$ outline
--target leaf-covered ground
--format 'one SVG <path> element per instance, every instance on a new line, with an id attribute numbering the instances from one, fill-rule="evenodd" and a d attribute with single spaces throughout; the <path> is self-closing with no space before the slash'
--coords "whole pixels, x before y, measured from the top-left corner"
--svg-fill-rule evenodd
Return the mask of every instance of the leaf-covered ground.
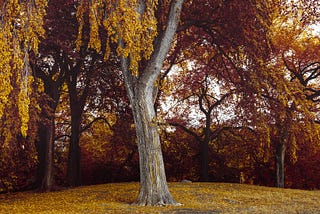
<path id="1" fill-rule="evenodd" d="M 69 213 L 141 213 L 311 213 L 320 213 L 320 191 L 312 191 L 272 188 L 238 184 L 214 183 L 170 183 L 169 186 L 171 192 L 177 201 L 183 204 L 182 206 L 152 207 L 139 207 L 132 204 L 137 196 L 139 187 L 138 183 L 117 183 L 82 187 L 49 193 L 42 193 L 26 192 L 6 194 L 0 195 L 0 213 Z"/>

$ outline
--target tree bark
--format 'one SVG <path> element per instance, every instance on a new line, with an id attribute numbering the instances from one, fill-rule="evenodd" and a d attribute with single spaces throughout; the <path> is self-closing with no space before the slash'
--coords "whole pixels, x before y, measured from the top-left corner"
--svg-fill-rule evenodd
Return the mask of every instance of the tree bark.
<path id="1" fill-rule="evenodd" d="M 276 153 L 276 187 L 283 188 L 284 188 L 284 184 L 285 168 L 284 166 L 286 146 L 284 144 L 280 143 L 277 144 Z"/>
<path id="2" fill-rule="evenodd" d="M 73 106 L 71 111 L 71 132 L 69 148 L 68 162 L 67 173 L 67 177 L 68 185 L 71 186 L 79 186 L 81 183 L 81 150 L 79 145 L 80 129 L 80 124 L 82 113 L 82 111 L 74 109 L 77 107 Z"/>
<path id="3" fill-rule="evenodd" d="M 50 123 L 46 129 L 45 128 L 46 134 L 45 132 L 46 137 L 45 142 L 41 142 L 46 144 L 45 154 L 45 159 L 44 176 L 42 180 L 41 185 L 39 190 L 44 192 L 53 191 L 55 186 L 54 177 L 54 129 L 55 131 L 54 124 L 54 118 L 52 118 Z"/>
<path id="4" fill-rule="evenodd" d="M 207 141 L 204 141 L 200 142 L 200 177 L 199 181 L 202 182 L 208 182 L 209 180 L 209 148 L 208 143 Z"/>
<path id="5" fill-rule="evenodd" d="M 45 82 L 45 93 L 52 99 L 48 102 L 50 109 L 50 113 L 44 112 L 45 117 L 48 121 L 46 124 L 40 125 L 39 131 L 40 141 L 36 143 L 39 161 L 39 165 L 38 174 L 41 177 L 38 177 L 39 191 L 46 192 L 53 191 L 55 187 L 54 172 L 54 146 L 55 124 L 55 113 L 58 101 L 60 97 L 59 87 L 59 83 L 43 78 Z"/>
<path id="6" fill-rule="evenodd" d="M 51 49 L 55 52 L 54 56 L 55 62 L 53 66 L 45 66 L 48 71 L 45 70 L 40 66 L 30 63 L 35 73 L 35 77 L 43 79 L 45 89 L 45 93 L 48 97 L 44 101 L 47 105 L 42 110 L 43 117 L 47 121 L 40 125 L 40 128 L 38 129 L 40 140 L 36 143 L 39 161 L 39 169 L 38 178 L 39 190 L 46 192 L 54 190 L 55 186 L 54 173 L 54 149 L 55 127 L 55 114 L 58 103 L 60 98 L 61 92 L 60 90 L 62 85 L 64 82 L 65 74 L 61 68 L 57 78 L 53 78 L 54 72 L 59 70 L 59 66 L 62 62 L 60 49 Z"/>
<path id="7" fill-rule="evenodd" d="M 138 145 L 140 169 L 140 192 L 137 201 L 137 205 L 156 205 L 177 204 L 172 197 L 168 189 L 166 179 L 160 140 L 156 123 L 153 121 L 155 117 L 155 112 L 153 108 L 153 99 L 152 94 L 147 91 L 144 87 L 140 86 L 136 97 L 133 101 L 132 106 L 136 128 L 136 132 L 138 140 Z"/>
<path id="8" fill-rule="evenodd" d="M 200 143 L 200 162 L 201 160 L 200 167 L 200 181 L 203 182 L 208 182 L 209 180 L 209 144 L 211 137 L 211 113 L 213 109 L 213 106 L 210 106 L 207 112 L 202 105 L 202 102 L 200 102 L 200 108 L 202 112 L 206 115 L 206 124 L 204 128 L 204 141 L 203 139 Z"/>
<path id="9" fill-rule="evenodd" d="M 92 70 L 87 70 L 83 71 L 86 75 L 85 86 L 83 90 L 77 89 L 78 77 L 81 71 L 80 68 L 83 63 L 84 62 L 80 61 L 71 69 L 68 68 L 68 63 L 65 67 L 66 70 L 68 70 L 68 74 L 69 76 L 66 81 L 68 86 L 70 103 L 71 117 L 71 134 L 70 139 L 68 160 L 67 171 L 67 181 L 69 186 L 77 186 L 81 185 L 81 149 L 79 144 L 80 140 L 81 126 L 81 121 L 84 108 L 89 91 L 89 87 L 91 80 Z"/>
<path id="10" fill-rule="evenodd" d="M 38 168 L 37 175 L 36 188 L 40 188 L 42 184 L 42 180 L 43 180 L 45 174 L 46 158 L 46 152 L 48 143 L 46 143 L 47 135 L 47 127 L 46 127 L 43 125 L 39 125 L 38 132 L 39 139 L 37 140 L 36 140 L 35 144 L 37 152 L 38 160 Z"/>

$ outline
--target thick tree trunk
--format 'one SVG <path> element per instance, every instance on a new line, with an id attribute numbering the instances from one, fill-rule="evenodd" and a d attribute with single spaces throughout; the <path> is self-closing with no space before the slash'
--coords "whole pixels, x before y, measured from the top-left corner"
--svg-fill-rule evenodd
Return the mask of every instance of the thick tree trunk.
<path id="1" fill-rule="evenodd" d="M 280 143 L 278 145 L 277 143 L 276 154 L 276 187 L 283 188 L 284 188 L 284 184 L 285 168 L 284 166 L 286 146 L 284 144 Z"/>
<path id="2" fill-rule="evenodd" d="M 75 111 L 73 110 L 71 118 L 71 133 L 69 149 L 68 163 L 67 172 L 67 178 L 69 186 L 79 186 L 81 183 L 81 150 L 79 144 L 80 130 L 81 112 Z"/>
<path id="3" fill-rule="evenodd" d="M 152 93 L 148 92 L 146 88 L 142 88 L 132 100 L 132 107 L 136 128 L 136 132 L 138 140 L 138 145 L 140 168 L 140 192 L 137 201 L 137 205 L 158 205 L 177 204 L 174 200 L 170 193 L 167 185 L 163 160 L 160 141 L 157 126 L 155 122 L 155 112 L 153 106 L 153 100 Z"/>

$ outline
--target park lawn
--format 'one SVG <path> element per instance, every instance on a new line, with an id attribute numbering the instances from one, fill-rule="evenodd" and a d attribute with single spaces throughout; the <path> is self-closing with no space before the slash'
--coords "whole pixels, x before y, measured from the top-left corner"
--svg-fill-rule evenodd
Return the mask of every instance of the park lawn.
<path id="1" fill-rule="evenodd" d="M 257 186 L 240 184 L 218 183 L 169 183 L 170 190 L 176 200 L 183 204 L 179 206 L 155 207 L 140 207 L 132 204 L 137 197 L 139 185 L 138 183 L 116 183 L 114 184 L 107 184 L 81 187 L 48 193 L 22 192 L 6 194 L 0 195 L 0 213 L 12 214 L 23 213 L 82 213 L 86 214 L 93 213 L 191 213 L 311 213 L 320 213 L 320 191 L 312 191 L 274 188 Z"/>

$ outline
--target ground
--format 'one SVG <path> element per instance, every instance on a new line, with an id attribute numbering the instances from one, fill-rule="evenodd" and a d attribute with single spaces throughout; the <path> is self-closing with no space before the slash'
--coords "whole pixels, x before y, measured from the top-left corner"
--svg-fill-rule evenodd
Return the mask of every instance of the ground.
<path id="1" fill-rule="evenodd" d="M 169 183 L 170 190 L 175 199 L 183 205 L 179 206 L 155 207 L 139 207 L 132 204 L 137 196 L 139 187 L 139 183 L 118 183 L 116 184 L 109 184 L 88 186 L 48 193 L 25 192 L 5 194 L 0 195 L 0 213 L 10 213 L 14 214 L 23 213 L 44 213 L 48 214 L 53 213 L 83 213 L 87 214 L 94 213 L 100 214 L 105 213 L 311 213 L 320 213 L 320 191 L 314 191 L 283 189 L 240 184 L 214 183 Z"/>

